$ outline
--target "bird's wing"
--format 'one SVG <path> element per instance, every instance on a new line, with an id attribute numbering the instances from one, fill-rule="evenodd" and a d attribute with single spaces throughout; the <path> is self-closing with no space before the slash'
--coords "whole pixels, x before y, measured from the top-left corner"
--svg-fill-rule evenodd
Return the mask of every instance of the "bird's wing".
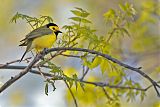
<path id="1" fill-rule="evenodd" d="M 41 27 L 41 28 L 36 29 L 31 32 L 30 33 L 26 35 L 25 39 L 21 40 L 21 42 L 23 41 L 27 41 L 26 40 L 35 38 L 46 35 L 51 34 L 54 32 L 50 29 L 45 27 Z"/>
<path id="2" fill-rule="evenodd" d="M 29 33 L 26 37 L 28 39 L 36 38 L 42 36 L 50 34 L 52 34 L 53 31 L 51 29 L 47 28 L 39 28 L 41 29 L 37 29 Z"/>

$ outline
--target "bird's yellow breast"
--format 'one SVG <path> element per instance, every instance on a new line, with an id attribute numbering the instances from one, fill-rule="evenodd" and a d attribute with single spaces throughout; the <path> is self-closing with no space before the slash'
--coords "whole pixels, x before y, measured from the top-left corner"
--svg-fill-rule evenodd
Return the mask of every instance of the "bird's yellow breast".
<path id="1" fill-rule="evenodd" d="M 51 35 L 46 35 L 36 38 L 32 41 L 32 46 L 30 47 L 35 48 L 36 51 L 38 52 L 44 49 L 45 48 L 51 48 L 56 40 L 56 35 L 54 34 L 49 34 Z"/>

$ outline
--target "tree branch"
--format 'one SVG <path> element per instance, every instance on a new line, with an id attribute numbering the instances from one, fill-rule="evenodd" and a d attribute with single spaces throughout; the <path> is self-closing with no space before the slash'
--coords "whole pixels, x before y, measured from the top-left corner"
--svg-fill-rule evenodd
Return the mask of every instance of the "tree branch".
<path id="1" fill-rule="evenodd" d="M 0 88 L 0 94 L 2 92 L 16 81 L 26 74 L 28 72 L 29 72 L 36 62 L 38 62 L 41 57 L 41 54 L 38 54 L 28 66 L 17 75 L 13 77 L 10 78 L 12 79 L 10 79 L 1 87 Z M 4 67 L 4 66 L 3 65 L 3 67 Z"/>
<path id="2" fill-rule="evenodd" d="M 89 67 L 87 67 L 81 78 L 82 81 L 87 74 L 89 70 Z"/>
<path id="3" fill-rule="evenodd" d="M 118 60 L 110 56 L 111 55 L 104 54 L 100 52 L 92 50 L 80 48 L 76 48 L 64 47 L 59 47 L 57 48 L 45 49 L 42 53 L 37 55 L 34 59 L 24 70 L 14 77 L 13 77 L 4 84 L 0 89 L 0 93 L 8 87 L 13 83 L 24 75 L 31 70 L 32 72 L 33 73 L 39 74 L 41 73 L 32 70 L 31 69 L 34 65 L 37 62 L 46 55 L 50 53 L 51 52 L 60 51 L 64 51 L 68 50 L 72 51 L 89 52 L 87 53 L 95 54 L 99 56 L 101 56 L 121 66 L 136 72 L 143 76 L 144 77 L 151 82 L 154 87 L 156 91 L 158 96 L 160 96 L 159 92 L 157 88 L 157 87 L 160 88 L 160 87 L 157 83 L 156 81 L 155 81 L 150 77 L 138 68 L 133 67 Z M 134 89 L 144 91 L 148 90 L 151 86 L 150 86 L 145 89 L 134 88 L 130 87 L 116 86 L 111 86 L 108 84 L 107 84 L 100 82 L 90 82 L 81 80 L 77 80 L 77 81 L 85 83 L 90 84 L 97 86 L 103 87 L 106 86 L 112 88 L 129 89 Z M 46 73 L 43 74 L 49 76 L 51 76 L 52 78 L 53 75 Z M 63 79 L 65 78 L 60 78 Z M 12 67 L 13 69 L 13 66 Z"/>
<path id="4" fill-rule="evenodd" d="M 61 47 L 57 48 L 52 48 L 44 51 L 47 51 L 45 53 L 47 54 L 51 52 L 63 50 L 77 51 L 86 52 L 93 54 L 95 54 L 103 57 L 121 66 L 136 72 L 143 76 L 144 77 L 152 83 L 156 91 L 158 96 L 160 97 L 160 94 L 157 88 L 157 87 L 160 88 L 160 85 L 157 84 L 156 81 L 155 81 L 150 77 L 138 68 L 133 67 L 118 60 L 110 56 L 111 55 L 104 54 L 100 52 L 92 50 L 80 48 L 76 48 L 64 47 Z"/>
<path id="5" fill-rule="evenodd" d="M 7 64 L 0 64 L 0 69 L 6 66 L 20 61 L 19 59 L 17 60 L 12 61 L 5 63 Z M 32 58 L 30 57 L 27 58 L 22 61 L 27 61 Z"/>

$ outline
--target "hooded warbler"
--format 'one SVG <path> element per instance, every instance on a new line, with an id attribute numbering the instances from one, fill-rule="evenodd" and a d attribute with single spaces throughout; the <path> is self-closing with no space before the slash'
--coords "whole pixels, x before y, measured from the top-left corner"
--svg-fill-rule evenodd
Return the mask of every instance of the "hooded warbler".
<path id="1" fill-rule="evenodd" d="M 26 50 L 23 55 L 20 61 L 20 63 L 23 59 L 26 53 L 32 50 L 33 49 L 37 50 L 35 51 L 39 53 L 41 51 L 45 48 L 51 48 L 55 42 L 59 33 L 63 33 L 59 30 L 59 28 L 56 24 L 52 23 L 49 23 L 47 24 L 36 29 L 35 29 L 28 34 L 27 34 L 25 38 L 20 41 L 21 42 L 23 42 L 18 46 L 27 46 L 26 49 Z"/>

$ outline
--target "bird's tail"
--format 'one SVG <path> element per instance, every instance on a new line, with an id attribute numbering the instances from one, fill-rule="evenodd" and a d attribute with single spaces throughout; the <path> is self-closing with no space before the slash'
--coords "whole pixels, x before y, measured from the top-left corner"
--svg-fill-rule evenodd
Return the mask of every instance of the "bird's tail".
<path id="1" fill-rule="evenodd" d="M 21 62 L 23 59 L 27 52 L 28 51 L 25 51 L 19 62 Z"/>
<path id="2" fill-rule="evenodd" d="M 31 50 L 32 41 L 29 42 L 28 41 L 26 45 L 26 43 L 20 44 L 20 46 L 24 46 L 27 45 L 27 46 L 26 50 L 23 55 L 21 59 L 20 58 L 20 63 L 22 61 L 27 52 Z"/>

